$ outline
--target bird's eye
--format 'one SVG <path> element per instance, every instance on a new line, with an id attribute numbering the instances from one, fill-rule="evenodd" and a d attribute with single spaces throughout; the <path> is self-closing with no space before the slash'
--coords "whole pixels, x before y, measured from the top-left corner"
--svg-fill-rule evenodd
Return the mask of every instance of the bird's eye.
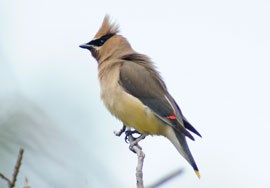
<path id="1" fill-rule="evenodd" d="M 98 39 L 91 41 L 90 42 L 91 45 L 99 47 L 103 45 L 106 41 L 114 35 L 115 34 L 107 34 L 109 35 L 105 35 Z"/>

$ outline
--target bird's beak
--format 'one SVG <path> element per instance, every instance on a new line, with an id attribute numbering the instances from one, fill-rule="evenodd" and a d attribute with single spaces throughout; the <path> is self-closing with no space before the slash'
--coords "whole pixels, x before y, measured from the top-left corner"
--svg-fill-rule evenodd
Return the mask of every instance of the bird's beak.
<path id="1" fill-rule="evenodd" d="M 88 43 L 84 43 L 86 44 L 81 44 L 79 47 L 90 50 L 94 47 Z"/>

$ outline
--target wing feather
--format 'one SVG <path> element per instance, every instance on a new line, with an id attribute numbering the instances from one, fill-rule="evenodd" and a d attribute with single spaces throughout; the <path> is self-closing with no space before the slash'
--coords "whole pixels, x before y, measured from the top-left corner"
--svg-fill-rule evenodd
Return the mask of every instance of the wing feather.
<path id="1" fill-rule="evenodd" d="M 123 63 L 120 69 L 120 74 L 119 83 L 125 90 L 127 92 L 137 98 L 145 105 L 149 107 L 159 119 L 175 129 L 180 132 L 184 134 L 191 139 L 194 140 L 193 136 L 187 131 L 182 118 L 182 114 L 178 112 L 178 107 L 175 102 L 167 91 L 166 86 L 162 80 L 158 72 L 155 70 L 150 61 L 146 56 L 135 54 L 137 55 L 131 54 L 133 55 L 124 57 L 125 63 Z"/>

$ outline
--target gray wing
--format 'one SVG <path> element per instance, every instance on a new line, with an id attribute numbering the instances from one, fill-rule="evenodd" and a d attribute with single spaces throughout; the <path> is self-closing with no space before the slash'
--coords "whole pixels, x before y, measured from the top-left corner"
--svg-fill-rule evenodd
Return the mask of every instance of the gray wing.
<path id="1" fill-rule="evenodd" d="M 173 100 L 170 100 L 170 96 L 163 81 L 161 79 L 159 75 L 154 69 L 150 67 L 150 70 L 146 69 L 144 66 L 139 63 L 134 63 L 134 58 L 133 61 L 128 61 L 122 64 L 120 71 L 120 76 L 119 83 L 125 90 L 127 92 L 140 100 L 142 103 L 150 108 L 158 118 L 165 122 L 166 124 L 171 126 L 176 129 L 176 131 L 183 133 L 191 139 L 194 140 L 193 136 L 186 130 L 184 126 L 182 117 L 176 115 L 176 110 L 178 110 Z"/>

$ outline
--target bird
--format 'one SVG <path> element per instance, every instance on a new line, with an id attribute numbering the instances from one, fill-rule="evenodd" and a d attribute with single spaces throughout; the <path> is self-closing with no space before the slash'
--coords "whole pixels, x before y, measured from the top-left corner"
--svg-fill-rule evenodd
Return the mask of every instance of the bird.
<path id="1" fill-rule="evenodd" d="M 150 58 L 146 55 L 136 52 L 126 38 L 119 33 L 119 26 L 114 22 L 112 22 L 109 15 L 105 15 L 102 24 L 92 40 L 90 42 L 80 45 L 80 47 L 89 50 L 92 56 L 96 59 L 98 66 L 98 75 L 100 86 L 100 96 L 104 104 L 111 114 L 118 118 L 126 126 L 134 129 L 143 135 L 157 135 L 167 137 L 177 150 L 192 167 L 198 177 L 200 178 L 200 172 L 192 155 L 188 146 L 186 138 L 194 140 L 193 133 L 200 137 L 201 135 L 184 116 L 180 108 L 174 99 L 168 91 L 167 87 L 156 67 Z"/>

